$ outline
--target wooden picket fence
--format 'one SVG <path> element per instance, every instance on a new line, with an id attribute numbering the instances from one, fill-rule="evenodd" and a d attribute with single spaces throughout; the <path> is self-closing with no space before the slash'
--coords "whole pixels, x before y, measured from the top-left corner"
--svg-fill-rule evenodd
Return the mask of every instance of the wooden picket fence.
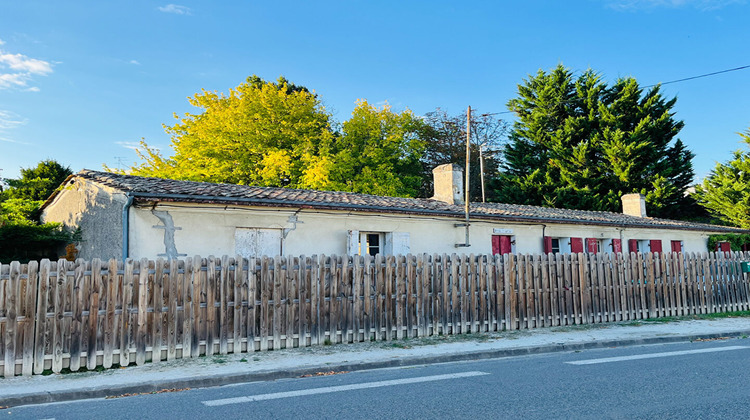
<path id="1" fill-rule="evenodd" d="M 604 254 L 530 255 L 480 255 L 330 256 L 257 258 L 197 257 L 181 260 L 43 261 L 0 266 L 0 373 L 4 376 L 40 374 L 47 371 L 107 368 L 179 358 L 377 340 L 607 322 L 743 310 L 749 309 L 750 285 L 739 264 L 750 256 L 745 253 L 677 254 Z"/>

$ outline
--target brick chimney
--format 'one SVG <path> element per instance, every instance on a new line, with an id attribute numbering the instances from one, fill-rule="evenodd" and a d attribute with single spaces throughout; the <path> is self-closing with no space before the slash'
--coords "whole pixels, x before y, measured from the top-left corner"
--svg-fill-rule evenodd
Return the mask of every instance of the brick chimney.
<path id="1" fill-rule="evenodd" d="M 632 193 L 630 194 L 626 194 L 621 197 L 623 208 L 623 214 L 639 217 L 647 217 L 646 211 L 645 198 L 644 194 L 636 193 Z"/>
<path id="2" fill-rule="evenodd" d="M 441 201 L 453 205 L 460 205 L 464 204 L 463 171 L 460 166 L 453 164 L 443 164 L 433 169 L 434 187 L 434 195 L 432 199 Z"/>

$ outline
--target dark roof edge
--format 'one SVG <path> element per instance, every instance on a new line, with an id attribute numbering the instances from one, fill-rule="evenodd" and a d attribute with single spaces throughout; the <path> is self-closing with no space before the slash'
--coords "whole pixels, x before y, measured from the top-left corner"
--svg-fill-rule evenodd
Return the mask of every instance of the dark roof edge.
<path id="1" fill-rule="evenodd" d="M 45 201 L 40 207 L 39 210 L 41 212 L 50 204 L 51 204 L 58 195 L 64 190 L 64 186 L 67 185 L 70 180 L 79 174 L 75 173 L 68 176 L 60 185 Z"/>
<path id="2" fill-rule="evenodd" d="M 171 199 L 178 199 L 189 202 L 213 204 L 217 201 L 229 204 L 245 205 L 252 204 L 263 207 L 272 207 L 307 208 L 349 211 L 369 211 L 377 213 L 394 213 L 414 215 L 423 215 L 427 214 L 437 216 L 463 218 L 465 213 L 425 209 L 415 210 L 393 207 L 352 204 L 330 204 L 314 202 L 296 201 L 272 199 L 265 199 L 213 196 L 205 196 L 185 194 L 170 194 L 130 192 L 136 199 L 150 198 L 161 201 L 173 201 Z M 540 218 L 524 216 L 506 216 L 469 213 L 476 220 L 491 221 L 495 220 L 532 222 L 542 224 L 546 223 L 580 225 L 594 225 L 625 228 L 643 228 L 667 230 L 677 230 L 732 233 L 750 233 L 750 231 L 732 227 L 706 225 L 702 226 L 670 226 L 647 224 L 627 224 L 603 221 L 580 221 L 556 218 Z"/>

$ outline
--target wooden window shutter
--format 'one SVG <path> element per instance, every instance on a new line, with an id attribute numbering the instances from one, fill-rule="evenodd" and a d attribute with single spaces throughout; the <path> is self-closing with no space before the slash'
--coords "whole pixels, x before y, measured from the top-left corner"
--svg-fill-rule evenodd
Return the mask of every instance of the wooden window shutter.
<path id="1" fill-rule="evenodd" d="M 671 240 L 671 251 L 677 253 L 682 252 L 682 242 L 680 241 Z"/>
<path id="2" fill-rule="evenodd" d="M 570 239 L 571 251 L 573 253 L 582 253 L 583 251 L 583 242 L 582 238 L 575 238 L 571 237 Z"/>
<path id="3" fill-rule="evenodd" d="M 391 241 L 391 250 L 393 255 L 405 255 L 410 253 L 410 232 L 394 232 L 385 235 L 390 237 Z"/>
<path id="4" fill-rule="evenodd" d="M 594 254 L 598 252 L 598 242 L 596 238 L 586 238 L 586 252 Z"/>
<path id="5" fill-rule="evenodd" d="M 619 239 L 612 239 L 612 244 L 613 252 L 616 253 L 622 253 L 622 241 Z"/>
<path id="6" fill-rule="evenodd" d="M 661 240 L 650 240 L 649 244 L 651 253 L 654 253 L 659 252 L 657 253 L 662 253 L 662 244 Z"/>
<path id="7" fill-rule="evenodd" d="M 548 236 L 544 236 L 543 239 L 543 244 L 544 254 L 548 254 L 552 252 L 552 237 Z"/>
<path id="8" fill-rule="evenodd" d="M 349 230 L 347 237 L 347 255 L 355 255 L 359 254 L 360 250 L 360 242 L 359 244 L 360 236 L 360 232 L 357 230 Z"/>
<path id="9" fill-rule="evenodd" d="M 498 235 L 493 235 L 492 238 L 492 253 L 493 255 L 498 254 L 500 254 L 500 236 Z"/>
<path id="10" fill-rule="evenodd" d="M 512 251 L 511 236 L 501 235 L 500 238 L 500 254 L 504 255 L 505 254 L 510 254 Z"/>
<path id="11" fill-rule="evenodd" d="M 636 253 L 639 252 L 638 247 L 638 241 L 634 239 L 630 239 L 629 241 L 628 239 L 628 251 L 632 253 Z"/>

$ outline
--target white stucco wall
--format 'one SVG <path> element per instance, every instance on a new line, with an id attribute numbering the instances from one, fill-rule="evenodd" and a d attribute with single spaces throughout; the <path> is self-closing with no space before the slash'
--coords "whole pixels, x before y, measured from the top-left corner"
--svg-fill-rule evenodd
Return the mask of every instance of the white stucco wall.
<path id="1" fill-rule="evenodd" d="M 53 201 L 43 210 L 41 217 L 42 222 L 59 222 L 72 231 L 79 227 L 81 228 L 82 240 L 78 243 L 79 257 L 84 259 L 99 258 L 105 259 L 114 258 L 121 258 L 122 240 L 122 210 L 126 200 L 124 194 L 106 186 L 77 177 L 72 179 L 57 195 Z"/>
<path id="2" fill-rule="evenodd" d="M 288 229 L 282 243 L 282 253 L 286 255 L 346 254 L 348 230 L 379 232 L 409 232 L 410 253 L 491 253 L 493 229 L 502 229 L 504 233 L 514 236 L 516 253 L 543 253 L 543 236 L 593 238 L 622 238 L 623 251 L 627 251 L 627 239 L 661 239 L 664 252 L 670 251 L 670 240 L 683 240 L 685 252 L 705 252 L 708 233 L 657 229 L 625 229 L 580 225 L 536 224 L 530 225 L 473 221 L 470 230 L 470 248 L 456 248 L 455 244 L 465 242 L 465 228 L 453 226 L 463 220 L 439 217 L 406 216 L 374 213 L 370 214 L 335 211 L 306 210 L 238 207 L 175 203 L 162 203 L 152 207 L 133 207 L 130 214 L 130 254 L 132 258 L 155 257 L 166 252 L 164 222 L 155 216 L 154 212 L 166 212 L 175 228 L 173 232 L 176 251 L 181 255 L 232 255 L 236 253 L 234 240 L 236 227 Z M 289 220 L 296 214 L 297 225 Z"/>

